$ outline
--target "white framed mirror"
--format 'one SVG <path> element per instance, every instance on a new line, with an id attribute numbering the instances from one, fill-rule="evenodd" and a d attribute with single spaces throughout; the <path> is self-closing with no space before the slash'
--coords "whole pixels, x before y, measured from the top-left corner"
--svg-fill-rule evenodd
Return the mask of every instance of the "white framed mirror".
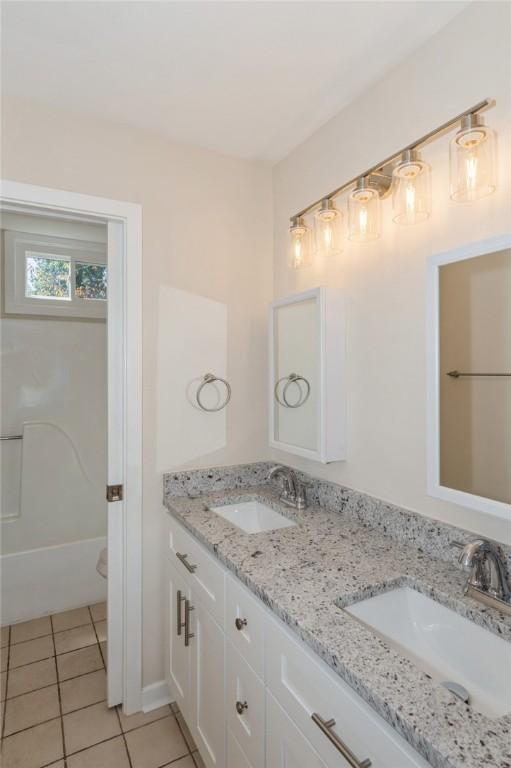
<path id="1" fill-rule="evenodd" d="M 321 287 L 277 300 L 271 305 L 269 325 L 270 371 L 269 383 L 270 445 L 281 450 L 325 463 L 344 459 L 346 454 L 345 393 L 345 336 L 344 305 L 341 290 Z"/>
<path id="2" fill-rule="evenodd" d="M 499 517 L 511 519 L 511 233 L 467 245 L 431 258 L 428 264 L 428 349 L 428 494 Z"/>

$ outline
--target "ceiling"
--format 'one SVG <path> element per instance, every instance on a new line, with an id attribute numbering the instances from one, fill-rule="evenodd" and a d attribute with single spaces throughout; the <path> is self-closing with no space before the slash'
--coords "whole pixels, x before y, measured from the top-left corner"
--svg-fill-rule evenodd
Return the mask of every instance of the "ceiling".
<path id="1" fill-rule="evenodd" d="M 282 158 L 368 87 L 448 23 L 469 2 L 390 2 L 384 1 L 312 2 L 194 2 L 45 2 L 2 2 L 2 92 L 93 117 L 119 122 L 160 134 L 172 139 L 245 158 L 274 162 Z"/>

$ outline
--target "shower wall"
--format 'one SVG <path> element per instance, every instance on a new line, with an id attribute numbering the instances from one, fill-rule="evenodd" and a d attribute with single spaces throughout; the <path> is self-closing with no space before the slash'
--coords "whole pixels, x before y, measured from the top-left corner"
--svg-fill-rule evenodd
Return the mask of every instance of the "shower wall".
<path id="1" fill-rule="evenodd" d="M 107 372 L 106 323 L 102 321 L 1 315 L 1 435 L 23 435 L 23 440 L 0 442 L 1 476 L 1 519 L 2 625 L 105 599 L 107 582 L 97 574 L 95 568 L 99 552 L 106 544 L 107 517 L 105 495 L 107 456 Z M 83 228 L 67 223 L 48 232 L 48 221 L 37 232 L 100 240 L 107 238 L 103 227 Z M 27 231 L 27 221 L 15 222 L 21 230 Z M 5 228 L 13 229 L 12 217 L 6 227 L 5 216 L 2 223 Z"/>

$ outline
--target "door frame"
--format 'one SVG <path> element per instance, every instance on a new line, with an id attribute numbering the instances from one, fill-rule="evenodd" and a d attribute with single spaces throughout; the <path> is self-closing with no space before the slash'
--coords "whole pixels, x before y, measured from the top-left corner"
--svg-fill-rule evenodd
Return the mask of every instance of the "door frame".
<path id="1" fill-rule="evenodd" d="M 109 286 L 108 309 L 108 484 L 124 485 L 123 500 L 108 504 L 108 706 L 122 703 L 124 712 L 129 714 L 142 709 L 142 301 L 141 288 L 142 266 L 142 207 L 137 204 L 22 183 L 10 180 L 0 180 L 0 207 L 4 210 L 107 223 L 108 232 L 108 264 Z"/>

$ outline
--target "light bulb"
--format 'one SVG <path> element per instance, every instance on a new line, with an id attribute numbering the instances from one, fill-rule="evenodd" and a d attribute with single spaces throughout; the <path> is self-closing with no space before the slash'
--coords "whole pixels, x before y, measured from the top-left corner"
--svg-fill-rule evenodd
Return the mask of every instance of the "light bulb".
<path id="1" fill-rule="evenodd" d="M 359 242 L 376 239 L 380 236 L 380 197 L 377 190 L 368 186 L 368 179 L 364 177 L 358 180 L 356 188 L 350 193 L 348 200 L 349 224 L 349 239 L 353 241 Z"/>
<path id="2" fill-rule="evenodd" d="M 342 251 L 342 240 L 343 236 L 342 227 L 342 221 L 343 217 L 341 212 L 335 208 L 333 202 L 329 199 L 325 198 L 321 203 L 321 207 L 316 213 L 314 219 L 314 251 L 320 258 L 338 256 Z"/>
<path id="3" fill-rule="evenodd" d="M 291 220 L 291 225 L 289 229 L 290 239 L 289 262 L 289 266 L 295 269 L 310 265 L 311 261 L 310 244 L 310 230 L 305 224 L 302 217 L 296 217 Z"/>
<path id="4" fill-rule="evenodd" d="M 405 224 L 412 224 L 427 219 L 431 212 L 431 185 L 430 181 L 431 169 L 429 165 L 422 160 L 417 150 L 411 149 L 404 152 L 401 157 L 393 172 L 393 184 L 392 188 L 394 213 L 393 219 L 396 223 Z"/>
<path id="5" fill-rule="evenodd" d="M 461 127 L 452 140 L 450 146 L 450 190 L 451 198 L 457 201 L 471 201 L 490 194 L 496 190 L 496 139 L 494 131 L 485 125 L 482 117 L 478 114 L 470 114 L 462 118 Z"/>

